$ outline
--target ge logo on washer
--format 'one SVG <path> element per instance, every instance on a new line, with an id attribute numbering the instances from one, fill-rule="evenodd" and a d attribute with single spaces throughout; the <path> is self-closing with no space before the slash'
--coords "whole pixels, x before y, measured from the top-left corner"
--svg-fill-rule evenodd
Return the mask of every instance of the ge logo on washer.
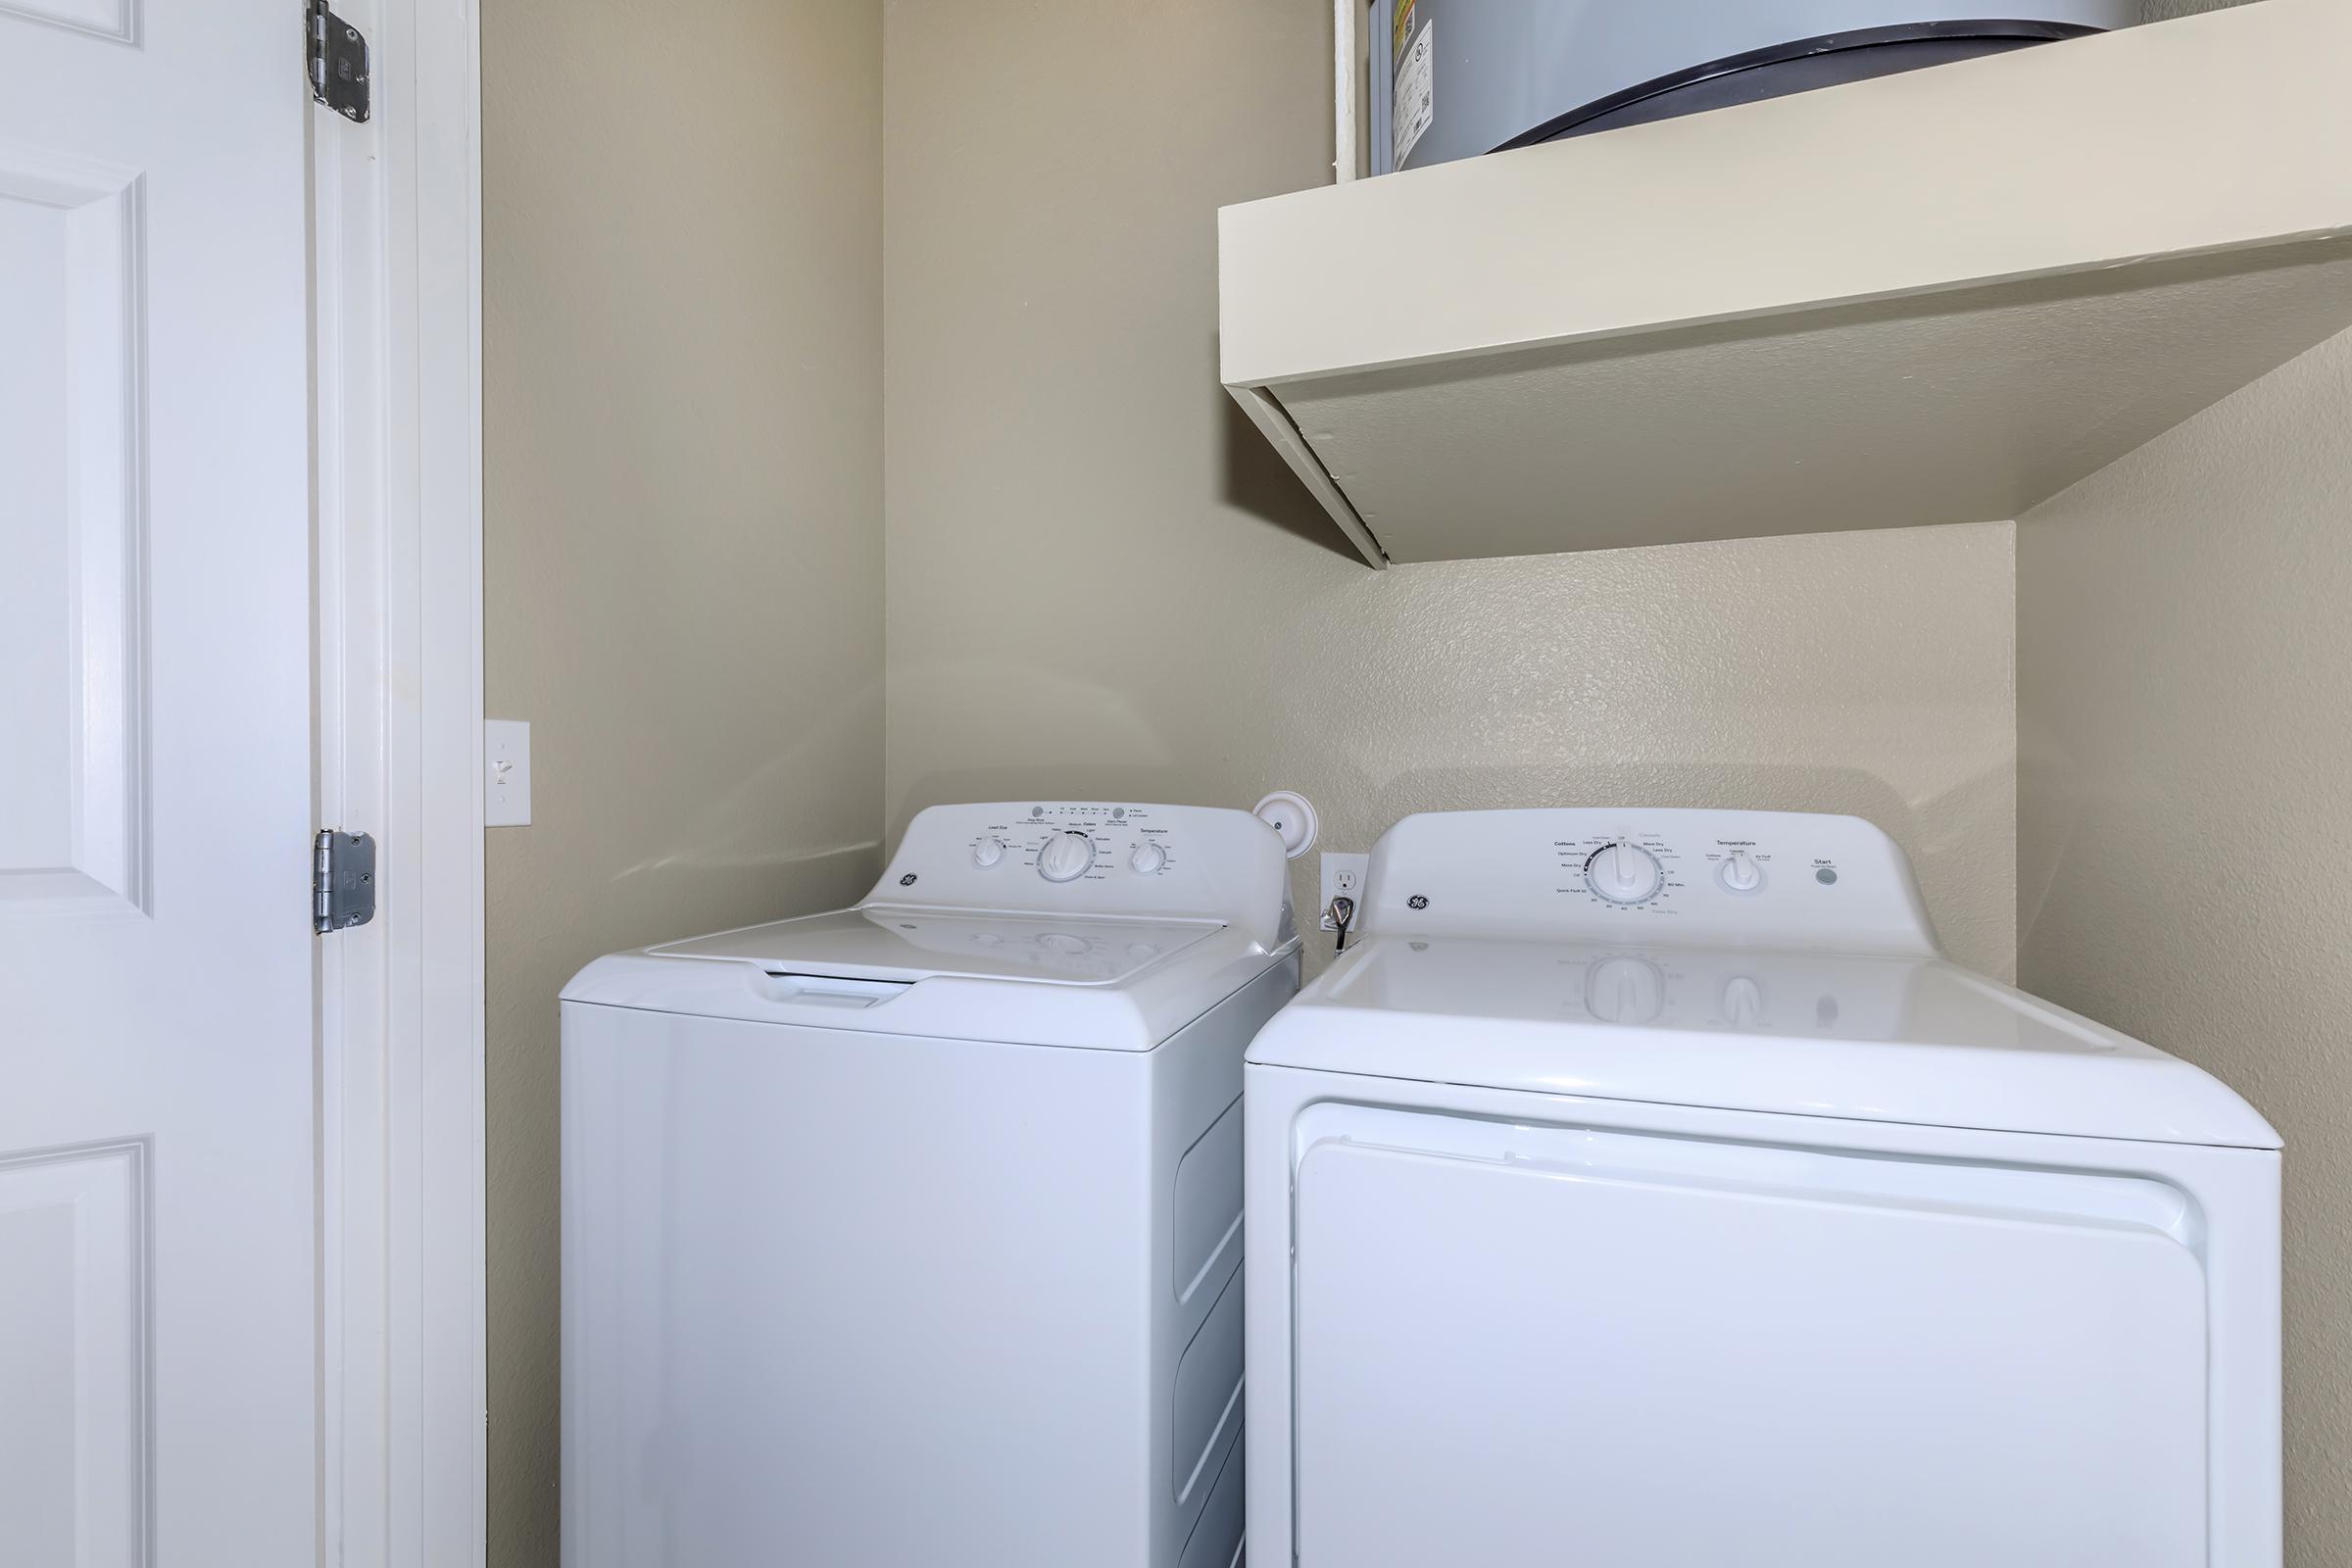
<path id="1" fill-rule="evenodd" d="M 1429 899 L 1422 895 L 1413 895 L 1407 899 L 1408 907 L 1415 910 L 1422 910 L 1427 908 L 1429 905 Z"/>
<path id="2" fill-rule="evenodd" d="M 917 874 L 910 872 L 901 876 L 900 886 L 911 886 L 917 881 Z"/>

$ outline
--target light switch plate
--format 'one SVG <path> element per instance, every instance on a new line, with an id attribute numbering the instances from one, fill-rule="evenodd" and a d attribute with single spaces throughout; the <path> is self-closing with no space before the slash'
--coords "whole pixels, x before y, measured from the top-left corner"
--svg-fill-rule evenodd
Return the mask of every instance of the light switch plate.
<path id="1" fill-rule="evenodd" d="M 485 720 L 484 743 L 485 827 L 530 825 L 531 819 L 530 725 L 527 721 Z"/>
<path id="2" fill-rule="evenodd" d="M 1337 928 L 1329 913 L 1334 897 L 1344 896 L 1355 899 L 1361 905 L 1364 879 L 1368 871 L 1369 855 L 1326 852 L 1320 856 L 1321 894 L 1319 926 L 1322 930 L 1333 931 Z"/>

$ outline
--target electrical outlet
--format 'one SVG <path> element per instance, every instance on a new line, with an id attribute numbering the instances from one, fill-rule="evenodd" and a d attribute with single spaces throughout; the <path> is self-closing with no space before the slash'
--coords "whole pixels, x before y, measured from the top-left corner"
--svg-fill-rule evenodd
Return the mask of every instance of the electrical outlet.
<path id="1" fill-rule="evenodd" d="M 1329 912 L 1333 898 L 1344 896 L 1362 902 L 1364 880 L 1368 873 L 1368 854 L 1326 853 L 1320 856 L 1321 896 L 1319 904 L 1319 926 L 1323 931 L 1335 931 L 1336 927 Z"/>

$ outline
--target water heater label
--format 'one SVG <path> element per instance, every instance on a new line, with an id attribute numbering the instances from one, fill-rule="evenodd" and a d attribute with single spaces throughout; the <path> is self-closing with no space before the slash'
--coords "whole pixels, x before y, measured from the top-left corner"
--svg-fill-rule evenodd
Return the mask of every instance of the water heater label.
<path id="1" fill-rule="evenodd" d="M 1410 44 L 1397 53 L 1392 96 L 1393 168 L 1401 170 L 1414 147 L 1434 122 L 1434 17 L 1423 23 Z M 1412 7 L 1407 6 L 1399 16 L 1399 30 L 1410 29 Z"/>

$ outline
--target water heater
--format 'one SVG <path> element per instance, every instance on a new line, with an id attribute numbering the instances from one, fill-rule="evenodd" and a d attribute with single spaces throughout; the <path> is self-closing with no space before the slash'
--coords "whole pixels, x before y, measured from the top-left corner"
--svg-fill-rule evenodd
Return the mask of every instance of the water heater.
<path id="1" fill-rule="evenodd" d="M 1941 6 L 1919 0 L 1371 0 L 1371 130 L 1372 172 L 1383 173 L 2020 48 L 2131 24 L 2139 20 L 2138 0 L 2025 0 L 2033 20 L 1983 17 L 1983 1 Z"/>

